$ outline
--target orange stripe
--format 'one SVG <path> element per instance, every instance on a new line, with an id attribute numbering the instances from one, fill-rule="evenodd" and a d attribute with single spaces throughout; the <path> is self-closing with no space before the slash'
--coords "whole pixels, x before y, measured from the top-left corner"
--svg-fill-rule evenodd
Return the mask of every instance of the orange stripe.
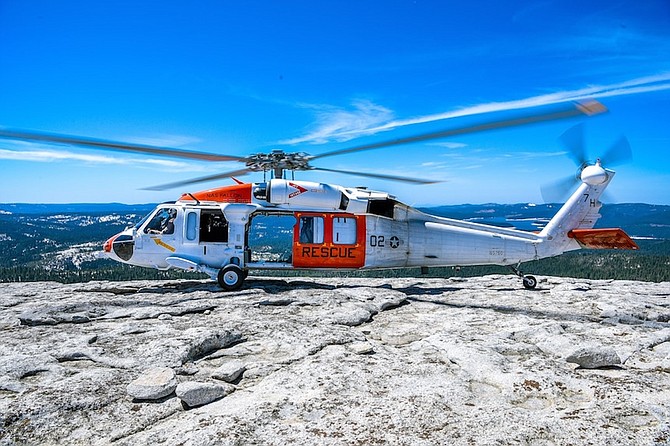
<path id="1" fill-rule="evenodd" d="M 210 201 L 225 203 L 250 203 L 252 195 L 252 183 L 246 183 L 220 187 L 190 194 L 183 194 L 178 201 L 194 201 L 194 199 L 200 201 Z"/>
<path id="2" fill-rule="evenodd" d="M 174 252 L 176 251 L 176 248 L 175 248 L 170 245 L 166 243 L 162 240 L 158 238 L 152 238 L 153 241 L 158 245 L 169 250 L 169 251 Z"/>

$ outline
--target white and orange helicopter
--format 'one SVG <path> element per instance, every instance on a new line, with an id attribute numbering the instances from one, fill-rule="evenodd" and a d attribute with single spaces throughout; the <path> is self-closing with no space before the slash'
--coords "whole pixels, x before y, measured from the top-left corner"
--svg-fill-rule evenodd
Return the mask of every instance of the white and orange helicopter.
<path id="1" fill-rule="evenodd" d="M 487 265 L 507 265 L 520 277 L 525 288 L 534 289 L 537 279 L 520 271 L 520 263 L 554 256 L 580 248 L 639 249 L 622 229 L 594 229 L 602 203 L 598 200 L 616 173 L 602 166 L 630 160 L 630 146 L 624 137 L 595 162 L 588 163 L 579 136 L 564 134 L 564 140 L 572 145 L 571 152 L 579 167 L 578 174 L 569 181 L 581 183 L 548 224 L 537 233 L 429 215 L 399 201 L 392 195 L 363 188 L 286 179 L 286 171 L 326 171 L 426 185 L 435 181 L 371 173 L 344 171 L 312 166 L 312 161 L 327 157 L 500 128 L 603 113 L 607 109 L 596 100 L 582 103 L 561 104 L 544 113 L 522 115 L 463 127 L 333 151 L 313 156 L 303 153 L 287 153 L 280 150 L 243 157 L 181 150 L 46 133 L 0 129 L 0 137 L 32 141 L 67 144 L 89 148 L 212 161 L 237 161 L 246 164 L 243 168 L 230 172 L 150 188 L 160 190 L 231 177 L 237 184 L 184 194 L 177 201 L 161 204 L 137 224 L 108 239 L 104 244 L 104 256 L 127 264 L 164 270 L 174 268 L 205 273 L 230 292 L 241 288 L 250 270 L 358 270 L 417 267 Z M 290 255 L 279 259 L 259 259 L 249 243 L 250 234 L 263 216 L 286 217 L 291 222 Z M 271 179 L 258 183 L 245 183 L 235 178 L 249 172 L 271 172 Z"/>

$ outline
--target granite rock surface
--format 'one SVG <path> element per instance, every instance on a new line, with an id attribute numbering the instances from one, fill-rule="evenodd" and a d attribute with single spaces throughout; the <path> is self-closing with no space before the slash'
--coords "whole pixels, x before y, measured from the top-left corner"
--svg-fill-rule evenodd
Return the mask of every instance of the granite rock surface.
<path id="1" fill-rule="evenodd" d="M 226 293 L 208 281 L 93 282 L 84 284 L 32 283 L 0 284 L 0 445 L 29 444 L 301 445 L 440 444 L 467 445 L 668 445 L 670 436 L 670 284 L 543 277 L 535 291 L 524 290 L 517 277 L 499 275 L 464 279 L 391 278 L 387 279 L 249 278 L 240 292 Z M 149 395 L 141 385 L 165 385 L 165 390 Z"/>

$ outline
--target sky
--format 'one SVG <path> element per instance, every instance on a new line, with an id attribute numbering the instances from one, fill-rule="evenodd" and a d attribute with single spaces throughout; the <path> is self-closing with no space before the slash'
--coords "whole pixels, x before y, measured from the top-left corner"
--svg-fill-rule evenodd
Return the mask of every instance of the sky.
<path id="1" fill-rule="evenodd" d="M 491 131 L 314 160 L 317 167 L 432 179 L 440 183 L 419 185 L 315 171 L 295 173 L 295 179 L 369 188 L 389 192 L 408 204 L 419 206 L 470 203 L 542 203 L 541 187 L 577 172 L 559 137 L 574 125 L 584 122 L 586 147 L 593 160 L 625 134 L 633 150 L 633 162 L 613 167 L 617 174 L 608 190 L 608 202 L 640 202 L 670 205 L 670 3 L 666 0 L 624 1 L 419 1 L 149 1 L 0 0 L 0 127 L 33 130 L 241 156 L 279 149 L 313 154 L 501 118 L 518 112 L 533 113 L 556 103 L 596 98 L 609 109 L 608 114 Z M 22 141 L 0 140 L 0 202 L 50 203 L 97 202 L 152 203 L 177 199 L 183 193 L 234 183 L 227 179 L 164 191 L 150 191 L 142 188 L 239 169 L 240 163 L 189 161 Z M 240 177 L 245 181 L 262 182 L 262 172 Z"/>

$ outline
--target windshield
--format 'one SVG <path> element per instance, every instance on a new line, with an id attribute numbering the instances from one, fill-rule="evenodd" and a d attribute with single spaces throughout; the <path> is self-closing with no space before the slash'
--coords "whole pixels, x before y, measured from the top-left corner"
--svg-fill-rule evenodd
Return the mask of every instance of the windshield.
<path id="1" fill-rule="evenodd" d="M 169 208 L 159 208 L 152 214 L 149 222 L 144 228 L 144 233 L 159 234 L 174 234 L 174 226 L 177 215 L 177 209 L 171 207 Z"/>
<path id="2" fill-rule="evenodd" d="M 134 225 L 134 228 L 137 230 L 153 215 L 155 211 L 152 211 L 152 212 L 144 216 L 138 223 Z"/>

